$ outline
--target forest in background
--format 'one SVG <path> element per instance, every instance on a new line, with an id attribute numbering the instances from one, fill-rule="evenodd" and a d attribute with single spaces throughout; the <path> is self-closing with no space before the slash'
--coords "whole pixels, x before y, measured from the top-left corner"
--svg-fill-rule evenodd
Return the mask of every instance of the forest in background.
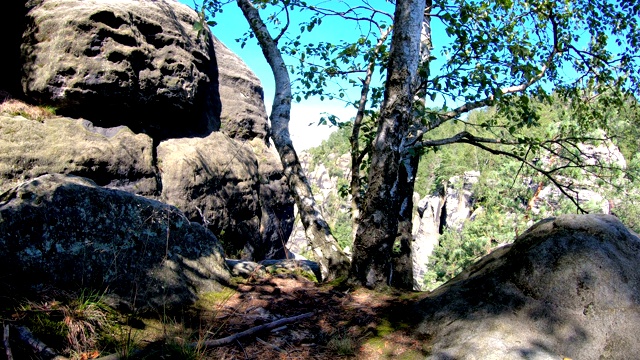
<path id="1" fill-rule="evenodd" d="M 451 144 L 432 148 L 422 154 L 416 178 L 415 190 L 421 199 L 426 196 L 442 194 L 450 179 L 470 171 L 480 171 L 479 182 L 473 185 L 473 220 L 467 220 L 461 231 L 445 228 L 439 239 L 439 243 L 429 261 L 429 271 L 424 280 L 428 289 L 433 289 L 455 276 L 467 266 L 497 246 L 510 243 L 534 223 L 545 218 L 561 214 L 582 212 L 566 195 L 541 204 L 537 212 L 527 206 L 535 192 L 531 184 L 550 184 L 545 176 L 512 158 L 491 154 L 475 146 L 466 144 Z M 627 169 L 620 169 L 605 163 L 582 167 L 568 167 L 556 175 L 567 184 L 573 183 L 577 186 L 591 186 L 606 199 L 612 199 L 612 211 L 622 222 L 635 232 L 640 232 L 640 193 L 637 189 L 640 184 L 639 172 L 640 168 L 640 129 L 640 109 L 637 101 L 630 99 L 623 108 L 609 110 L 606 117 L 612 130 L 605 135 L 595 122 L 590 128 L 594 138 L 610 138 L 606 141 L 596 141 L 592 145 L 614 145 L 623 154 Z M 331 226 L 334 235 L 343 249 L 352 246 L 352 224 L 348 197 L 349 175 L 332 160 L 350 152 L 351 122 L 344 122 L 332 135 L 319 146 L 308 150 L 312 157 L 309 172 L 321 163 L 327 168 L 329 175 L 337 177 L 338 196 L 330 194 L 323 204 L 323 214 Z M 572 117 L 569 109 L 556 103 L 552 105 L 532 99 L 538 119 L 537 123 L 518 129 L 511 135 L 534 140 L 560 138 L 580 130 L 579 124 L 584 122 Z M 481 136 L 490 132 L 505 131 L 498 125 L 507 119 L 494 108 L 485 108 L 471 113 L 467 119 L 445 124 L 429 133 L 434 138 L 445 138 L 472 128 Z M 554 161 L 541 149 L 530 149 L 525 158 L 539 158 L 543 161 Z M 369 118 L 361 135 L 363 142 L 370 141 L 375 131 Z M 592 213 L 602 212 L 601 204 L 593 202 L 581 203 L 582 210 Z"/>

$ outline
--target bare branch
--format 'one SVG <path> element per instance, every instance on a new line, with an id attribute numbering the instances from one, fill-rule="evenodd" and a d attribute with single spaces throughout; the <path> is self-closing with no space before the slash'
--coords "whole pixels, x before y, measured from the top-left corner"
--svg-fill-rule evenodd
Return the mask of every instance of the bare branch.
<path id="1" fill-rule="evenodd" d="M 554 177 L 551 171 L 547 171 L 537 166 L 531 162 L 515 153 L 492 148 L 481 143 L 471 140 L 462 138 L 460 143 L 466 143 L 477 147 L 495 155 L 503 155 L 520 161 L 544 176 L 556 186 L 562 194 L 566 196 L 576 207 L 576 209 L 582 213 L 588 213 L 579 203 L 578 199 L 574 196 L 570 195 L 567 191 L 571 191 L 575 192 L 563 184 L 560 183 L 558 179 Z"/>
<path id="2" fill-rule="evenodd" d="M 288 8 L 286 4 L 285 3 L 284 8 L 286 15 L 286 23 L 284 27 L 282 29 L 278 36 L 275 37 L 273 41 L 277 44 L 282 36 L 286 33 L 290 24 L 290 16 Z"/>
<path id="3" fill-rule="evenodd" d="M 437 120 L 433 123 L 422 129 L 422 134 L 439 126 L 445 122 L 457 118 L 463 114 L 482 107 L 494 105 L 496 98 L 496 93 L 500 96 L 508 94 L 524 92 L 530 87 L 542 79 L 556 57 L 563 53 L 559 44 L 558 25 L 551 13 L 549 17 L 552 25 L 553 41 L 553 47 L 537 74 L 527 81 L 521 84 L 509 86 L 497 90 L 495 94 L 490 95 L 483 99 L 466 103 L 453 110 L 443 113 L 436 113 Z"/>
<path id="4" fill-rule="evenodd" d="M 307 313 L 291 317 L 281 319 L 265 324 L 260 325 L 249 329 L 242 332 L 231 335 L 224 338 L 214 340 L 210 340 L 202 342 L 197 342 L 189 344 L 189 346 L 195 348 L 199 346 L 210 347 L 220 346 L 228 344 L 242 337 L 245 337 L 256 333 L 262 331 L 270 330 L 280 326 L 286 324 L 290 323 L 313 316 L 315 312 L 309 312 Z"/>

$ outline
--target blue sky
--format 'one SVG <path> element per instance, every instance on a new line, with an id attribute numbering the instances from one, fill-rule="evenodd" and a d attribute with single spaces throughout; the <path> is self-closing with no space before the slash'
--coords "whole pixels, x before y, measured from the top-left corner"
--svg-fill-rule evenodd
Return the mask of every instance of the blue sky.
<path id="1" fill-rule="evenodd" d="M 250 39 L 243 48 L 237 40 L 249 29 L 248 24 L 237 5 L 233 2 L 224 7 L 223 13 L 216 16 L 215 20 L 218 24 L 212 30 L 215 36 L 235 53 L 242 58 L 245 62 L 256 74 L 261 81 L 264 89 L 266 109 L 269 113 L 274 93 L 274 84 L 272 72 L 261 51 L 255 39 Z M 345 108 L 344 102 L 339 100 L 326 100 L 322 101 L 318 98 L 311 98 L 300 103 L 293 103 L 290 125 L 291 138 L 297 150 L 303 150 L 320 144 L 325 139 L 336 129 L 326 126 L 308 125 L 312 123 L 317 123 L 324 111 L 333 114 L 345 121 L 355 116 L 355 108 Z M 323 24 L 323 32 L 317 31 L 311 33 L 310 41 L 337 41 L 347 30 L 356 32 L 356 29 L 345 29 L 344 22 L 341 26 L 329 24 Z M 346 94 L 355 100 L 359 95 L 359 91 L 353 91 Z M 193 8 L 194 6 L 193 0 L 178 0 Z M 261 16 L 265 17 L 269 14 L 264 12 Z M 203 0 L 196 0 L 199 5 Z"/>

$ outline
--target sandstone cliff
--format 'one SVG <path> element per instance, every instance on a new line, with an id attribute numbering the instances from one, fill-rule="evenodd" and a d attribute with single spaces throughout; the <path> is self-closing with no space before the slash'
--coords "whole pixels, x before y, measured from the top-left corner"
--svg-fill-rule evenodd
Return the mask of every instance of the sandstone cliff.
<path id="1" fill-rule="evenodd" d="M 260 82 L 241 60 L 208 32 L 199 37 L 193 27 L 198 15 L 190 8 L 174 1 L 130 1 L 33 0 L 25 3 L 26 7 L 10 7 L 2 14 L 22 24 L 9 30 L 4 42 L 8 54 L 22 54 L 6 68 L 0 69 L 0 90 L 15 102 L 21 101 L 54 109 L 58 117 L 42 120 L 30 118 L 25 112 L 12 111 L 7 101 L 3 104 L 0 131 L 0 192 L 41 175 L 59 173 L 86 177 L 99 185 L 161 200 L 180 207 L 190 219 L 208 227 L 232 254 L 255 260 L 284 257 L 284 245 L 292 227 L 293 205 L 277 154 L 268 141 L 269 129 Z"/>

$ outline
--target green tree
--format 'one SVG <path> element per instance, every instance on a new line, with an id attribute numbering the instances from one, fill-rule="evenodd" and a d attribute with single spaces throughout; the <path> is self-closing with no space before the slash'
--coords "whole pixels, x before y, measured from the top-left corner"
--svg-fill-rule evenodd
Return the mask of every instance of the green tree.
<path id="1" fill-rule="evenodd" d="M 271 19 L 277 28 L 278 18 L 289 20 L 292 10 L 301 9 L 312 13 L 300 27 L 289 27 L 288 20 L 280 23 L 278 40 L 285 34 L 290 35 L 280 49 L 293 56 L 298 56 L 300 65 L 293 70 L 299 85 L 291 99 L 299 100 L 312 95 L 340 98 L 343 92 L 327 93 L 327 81 L 341 80 L 363 88 L 357 106 L 368 100 L 368 106 L 358 107 L 363 114 L 371 113 L 381 104 L 374 137 L 370 144 L 360 144 L 358 134 L 352 136 L 352 152 L 355 165 L 367 156 L 369 167 L 358 166 L 358 180 L 366 173 L 365 188 L 352 181 L 352 194 L 364 196 L 353 205 L 359 212 L 350 277 L 352 283 L 375 287 L 393 283 L 393 278 L 406 278 L 397 265 L 408 258 L 405 231 L 411 223 L 403 211 L 409 207 L 420 155 L 429 149 L 456 143 L 470 144 L 489 153 L 513 158 L 542 175 L 581 208 L 569 184 L 558 175 L 563 171 L 586 167 L 579 144 L 605 142 L 615 129 L 607 114 L 639 95 L 639 4 L 623 0 L 594 2 L 589 0 L 553 1 L 508 0 L 504 1 L 461 0 L 437 1 L 397 0 L 392 23 L 387 22 L 390 14 L 381 11 L 385 2 L 321 2 L 313 6 L 309 1 L 253 1 L 264 8 L 277 9 Z M 304 33 L 320 27 L 324 18 L 336 16 L 364 24 L 362 33 L 339 44 L 326 43 L 312 45 L 304 42 Z M 559 120 L 557 136 L 545 139 L 527 130 L 540 126 L 540 109 L 532 99 L 549 106 L 559 105 L 564 113 Z M 369 89 L 366 74 L 376 66 L 387 74 L 383 92 L 378 88 Z M 464 123 L 464 129 L 452 135 L 438 138 L 435 130 L 449 122 Z M 471 111 L 489 106 L 495 108 L 498 116 L 468 121 L 467 116 Z M 553 154 L 558 160 L 552 164 L 541 164 L 535 160 L 545 154 Z M 394 244 L 399 240 L 403 244 L 400 256 L 393 256 Z M 432 29 L 437 25 L 444 33 L 432 39 Z M 364 81 L 354 81 L 354 75 L 365 75 Z M 437 100 L 445 105 L 432 106 Z M 387 39 L 391 25 L 391 42 Z M 260 42 L 262 34 L 254 32 Z"/>

